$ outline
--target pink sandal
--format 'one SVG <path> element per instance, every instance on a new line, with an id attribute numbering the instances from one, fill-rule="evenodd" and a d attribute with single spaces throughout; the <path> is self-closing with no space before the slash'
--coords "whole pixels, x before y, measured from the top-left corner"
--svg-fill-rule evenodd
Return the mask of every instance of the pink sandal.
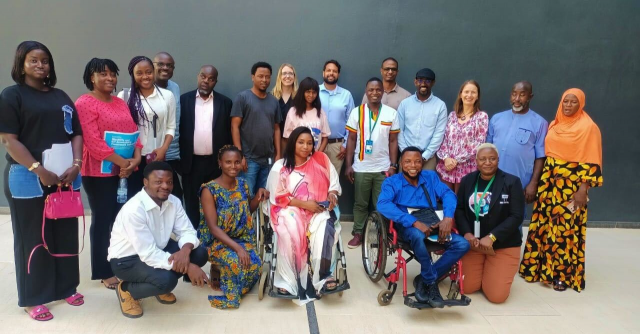
<path id="1" fill-rule="evenodd" d="M 83 301 L 84 296 L 81 294 L 77 292 L 67 298 L 63 299 L 70 305 L 75 306 L 80 306 L 84 304 L 84 299 Z"/>
<path id="2" fill-rule="evenodd" d="M 40 321 L 48 321 L 52 319 L 53 319 L 53 315 L 52 315 L 47 307 L 43 305 L 39 305 L 34 307 L 31 311 L 24 310 L 33 320 Z M 40 316 L 44 314 L 49 314 L 46 316 Z"/>

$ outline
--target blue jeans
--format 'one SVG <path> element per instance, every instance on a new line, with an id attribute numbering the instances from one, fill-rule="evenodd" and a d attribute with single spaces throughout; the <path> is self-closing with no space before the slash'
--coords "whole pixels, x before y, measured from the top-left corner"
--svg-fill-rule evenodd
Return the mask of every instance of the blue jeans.
<path id="1" fill-rule="evenodd" d="M 412 250 L 416 258 L 421 265 L 421 274 L 425 284 L 430 284 L 435 283 L 437 279 L 447 273 L 454 263 L 458 261 L 470 248 L 469 243 L 460 235 L 451 233 L 451 241 L 444 244 L 446 249 L 442 256 L 433 264 L 429 252 L 427 249 L 425 241 L 426 235 L 418 229 L 414 227 L 404 227 L 398 223 L 394 227 L 398 232 L 401 239 L 410 244 Z"/>
<path id="2" fill-rule="evenodd" d="M 267 180 L 272 164 L 261 164 L 253 160 L 247 159 L 248 168 L 247 173 L 243 172 L 240 176 L 245 178 L 248 184 L 249 190 L 251 192 L 251 196 L 255 195 L 258 189 L 266 187 Z"/>

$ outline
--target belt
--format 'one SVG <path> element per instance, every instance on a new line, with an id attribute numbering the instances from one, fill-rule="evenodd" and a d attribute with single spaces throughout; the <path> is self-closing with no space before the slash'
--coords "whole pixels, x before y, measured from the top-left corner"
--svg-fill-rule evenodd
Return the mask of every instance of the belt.
<path id="1" fill-rule="evenodd" d="M 343 142 L 343 138 L 338 138 L 334 139 L 328 139 L 328 142 L 329 144 L 334 143 L 341 143 Z"/>

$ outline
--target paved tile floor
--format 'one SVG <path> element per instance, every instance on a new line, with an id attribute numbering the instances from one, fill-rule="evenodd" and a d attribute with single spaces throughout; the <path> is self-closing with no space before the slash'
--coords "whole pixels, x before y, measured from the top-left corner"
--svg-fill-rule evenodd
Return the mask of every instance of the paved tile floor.
<path id="1" fill-rule="evenodd" d="M 472 302 L 470 306 L 435 310 L 415 310 L 403 305 L 401 296 L 398 292 L 389 306 L 379 306 L 376 300 L 378 292 L 386 286 L 383 282 L 375 284 L 368 280 L 362 267 L 360 249 L 348 250 L 347 255 L 349 280 L 352 288 L 341 297 L 336 295 L 328 296 L 314 304 L 320 333 L 636 333 L 640 332 L 640 318 L 636 315 L 640 307 L 640 291 L 635 288 L 640 276 L 640 268 L 636 263 L 640 255 L 640 230 L 608 229 L 589 229 L 588 234 L 587 261 L 587 289 L 581 293 L 571 291 L 557 292 L 539 283 L 530 284 L 517 277 L 514 282 L 509 300 L 500 306 L 490 303 L 479 293 L 471 294 Z M 179 302 L 168 307 L 160 304 L 154 299 L 143 300 L 144 315 L 141 319 L 133 320 L 121 316 L 114 292 L 106 289 L 97 281 L 90 281 L 90 269 L 88 248 L 80 257 L 82 279 L 79 291 L 85 295 L 86 303 L 80 307 L 73 307 L 61 302 L 48 304 L 56 318 L 48 322 L 34 322 L 18 307 L 13 259 L 13 244 L 10 217 L 0 216 L 0 333 L 264 333 L 309 333 L 307 310 L 288 301 L 266 297 L 260 302 L 255 289 L 243 299 L 240 309 L 222 311 L 210 307 L 206 296 L 213 292 L 208 288 L 195 288 L 181 282 L 175 291 Z M 408 270 L 411 279 L 419 272 L 417 263 L 411 262 Z M 351 223 L 343 223 L 343 240 L 348 241 Z"/>

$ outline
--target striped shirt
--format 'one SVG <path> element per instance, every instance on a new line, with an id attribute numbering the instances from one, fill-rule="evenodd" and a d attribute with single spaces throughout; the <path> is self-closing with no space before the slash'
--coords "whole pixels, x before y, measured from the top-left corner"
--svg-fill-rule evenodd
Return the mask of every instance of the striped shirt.
<path id="1" fill-rule="evenodd" d="M 372 114 L 367 105 L 363 104 L 354 108 L 351 112 L 346 127 L 347 131 L 352 132 L 357 134 L 355 153 L 353 168 L 355 172 L 380 172 L 388 170 L 391 163 L 389 155 L 389 137 L 391 133 L 399 133 L 400 131 L 396 110 L 383 104 L 381 106 L 380 111 L 376 117 Z M 366 144 L 369 139 L 373 142 L 371 153 L 366 153 Z"/>

